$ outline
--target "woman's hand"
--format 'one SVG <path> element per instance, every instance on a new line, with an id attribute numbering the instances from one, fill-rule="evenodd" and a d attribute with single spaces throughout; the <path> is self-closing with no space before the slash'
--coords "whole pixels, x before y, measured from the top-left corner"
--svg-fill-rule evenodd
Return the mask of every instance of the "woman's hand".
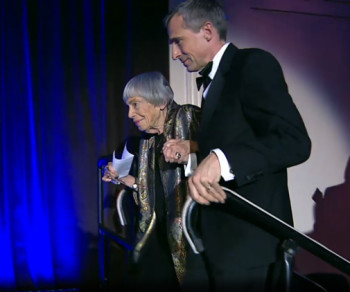
<path id="1" fill-rule="evenodd" d="M 136 181 L 135 177 L 130 175 L 124 176 L 126 177 L 119 178 L 119 176 L 118 172 L 114 169 L 113 164 L 112 162 L 108 162 L 107 166 L 105 166 L 104 170 L 104 174 L 102 178 L 103 181 L 106 182 L 112 182 L 116 184 L 120 184 L 120 183 L 130 188 L 132 188 Z"/>
<path id="2" fill-rule="evenodd" d="M 108 162 L 104 169 L 104 174 L 102 178 L 103 181 L 107 182 L 111 182 L 113 179 L 118 178 L 119 175 L 117 171 L 114 169 L 113 164 L 112 162 Z"/>
<path id="3" fill-rule="evenodd" d="M 190 140 L 171 139 L 164 143 L 162 151 L 165 159 L 165 161 L 173 163 L 186 164 L 187 164 L 189 155 L 190 153 Z"/>

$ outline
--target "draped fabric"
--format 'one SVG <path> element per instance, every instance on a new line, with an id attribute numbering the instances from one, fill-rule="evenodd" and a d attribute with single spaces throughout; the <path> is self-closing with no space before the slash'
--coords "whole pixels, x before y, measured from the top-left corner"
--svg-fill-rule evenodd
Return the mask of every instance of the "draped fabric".
<path id="1" fill-rule="evenodd" d="M 153 1 L 143 4 L 139 1 L 77 0 L 30 0 L 0 0 L 0 105 L 1 125 L 0 146 L 0 290 L 8 291 L 51 288 L 80 287 L 93 267 L 97 267 L 97 257 L 89 253 L 96 248 L 97 226 L 97 162 L 99 157 L 110 154 L 123 139 L 134 131 L 127 117 L 126 109 L 121 96 L 124 85 L 130 77 L 143 71 L 158 70 L 167 76 L 167 59 L 168 55 L 166 33 L 162 31 L 161 19 L 167 10 L 167 4 L 159 5 L 153 13 L 152 20 L 144 24 Z M 156 47 L 157 60 L 152 64 L 147 61 L 133 62 L 141 47 L 145 55 L 153 47 L 145 45 L 153 40 Z M 153 36 L 146 41 L 143 29 L 153 30 Z M 144 28 L 139 28 L 141 22 Z"/>
<path id="2" fill-rule="evenodd" d="M 134 252 L 134 259 L 137 261 L 143 248 L 146 244 L 151 232 L 154 232 L 154 227 L 157 221 L 156 212 L 156 193 L 158 192 L 156 186 L 156 163 L 159 167 L 161 184 L 163 188 L 164 202 L 165 202 L 164 210 L 167 234 L 170 249 L 176 273 L 179 280 L 181 283 L 185 272 L 186 244 L 182 229 L 182 210 L 188 194 L 188 189 L 185 180 L 183 165 L 168 163 L 165 161 L 163 156 L 157 156 L 164 143 L 165 139 L 196 140 L 200 117 L 200 108 L 192 105 L 187 105 L 179 106 L 174 100 L 167 108 L 168 112 L 164 127 L 164 141 L 158 141 L 158 146 L 154 135 L 146 139 L 142 139 L 140 144 L 138 173 L 139 185 L 138 199 L 140 211 L 139 228 L 137 236 L 137 242 Z"/>

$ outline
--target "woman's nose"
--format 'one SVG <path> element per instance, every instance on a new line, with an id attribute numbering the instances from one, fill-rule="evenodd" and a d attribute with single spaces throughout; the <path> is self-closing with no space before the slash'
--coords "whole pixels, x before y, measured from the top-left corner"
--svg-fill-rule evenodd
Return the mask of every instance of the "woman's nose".
<path id="1" fill-rule="evenodd" d="M 134 111 L 131 106 L 130 108 L 129 106 L 128 115 L 129 118 L 133 118 L 134 114 Z"/>

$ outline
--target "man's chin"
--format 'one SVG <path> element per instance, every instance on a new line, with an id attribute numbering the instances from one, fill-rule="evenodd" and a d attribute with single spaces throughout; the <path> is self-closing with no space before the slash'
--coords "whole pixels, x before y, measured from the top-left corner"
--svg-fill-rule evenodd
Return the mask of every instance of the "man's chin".
<path id="1" fill-rule="evenodd" d="M 185 67 L 187 71 L 191 73 L 191 72 L 195 72 L 196 70 L 193 69 L 191 65 L 193 63 L 188 60 L 187 60 L 183 62 L 182 63 L 184 67 Z"/>
<path id="2" fill-rule="evenodd" d="M 193 67 L 194 66 L 185 66 L 187 71 L 190 73 L 200 71 L 198 69 Z"/>
<path id="3" fill-rule="evenodd" d="M 186 67 L 187 71 L 190 73 L 198 71 L 197 69 L 194 69 L 190 67 Z"/>

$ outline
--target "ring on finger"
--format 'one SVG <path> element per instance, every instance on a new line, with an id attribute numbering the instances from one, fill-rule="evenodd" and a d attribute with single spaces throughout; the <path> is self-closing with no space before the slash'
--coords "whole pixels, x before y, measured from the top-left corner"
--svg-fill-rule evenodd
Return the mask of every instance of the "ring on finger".
<path id="1" fill-rule="evenodd" d="M 175 158 L 178 159 L 182 158 L 181 157 L 181 154 L 178 152 L 175 153 Z"/>

